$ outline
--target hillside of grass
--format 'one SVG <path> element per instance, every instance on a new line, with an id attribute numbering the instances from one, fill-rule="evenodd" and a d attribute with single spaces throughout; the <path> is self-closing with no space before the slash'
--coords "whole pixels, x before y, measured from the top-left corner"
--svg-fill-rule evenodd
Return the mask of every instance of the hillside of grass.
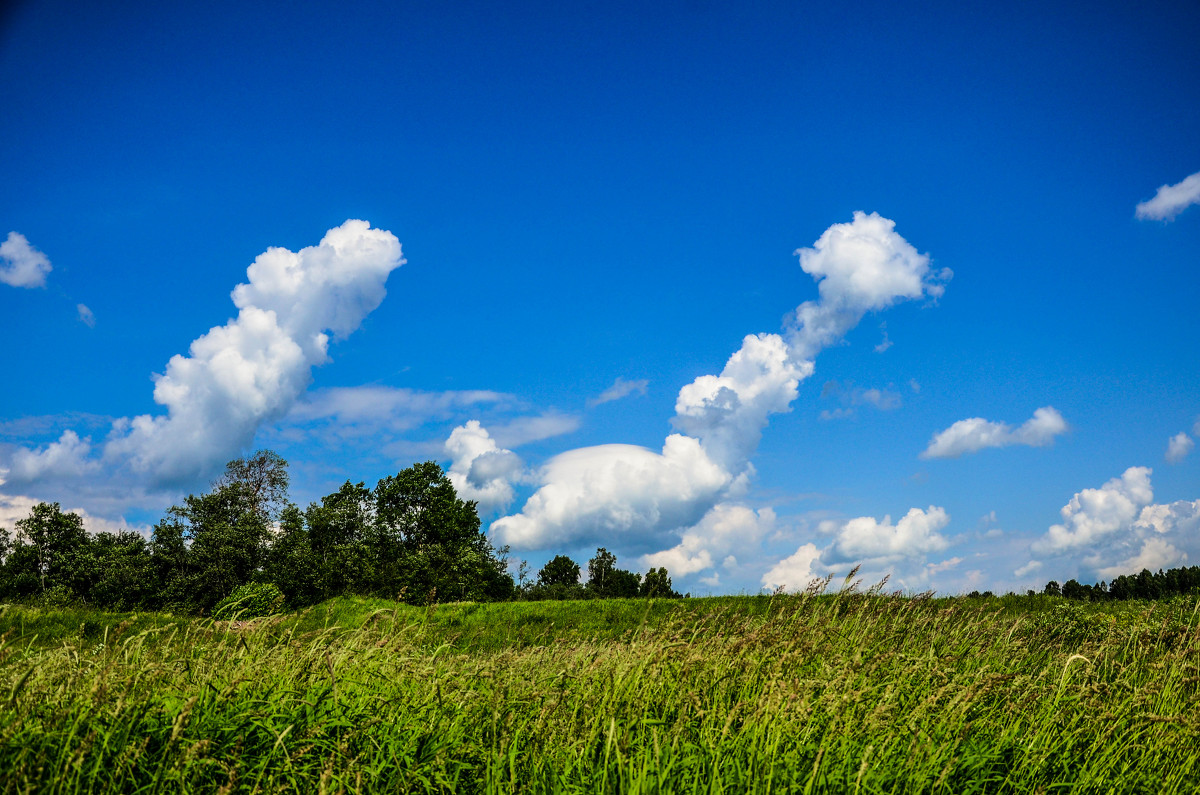
<path id="1" fill-rule="evenodd" d="M 334 599 L 301 612 L 246 622 L 220 622 L 152 613 L 117 614 L 0 606 L 0 792 L 84 792 L 1187 792 L 1200 790 L 1200 636 L 1197 599 L 1089 605 L 1044 596 L 989 599 L 938 599 L 837 594 L 673 600 L 621 600 L 413 606 L 362 598 Z"/>

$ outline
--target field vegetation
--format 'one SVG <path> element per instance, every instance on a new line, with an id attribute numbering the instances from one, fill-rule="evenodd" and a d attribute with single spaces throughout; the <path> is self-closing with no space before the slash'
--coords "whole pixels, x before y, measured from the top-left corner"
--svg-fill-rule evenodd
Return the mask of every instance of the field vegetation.
<path id="1" fill-rule="evenodd" d="M 1200 790 L 1200 601 L 1195 597 L 1088 604 L 1045 595 L 941 599 L 859 592 L 850 582 L 837 593 L 686 599 L 621 599 L 410 605 L 374 597 L 339 597 L 302 610 L 262 619 L 224 621 L 159 613 L 100 613 L 93 610 L 10 605 L 0 609 L 0 792 L 861 792 L 1192 792 Z"/>

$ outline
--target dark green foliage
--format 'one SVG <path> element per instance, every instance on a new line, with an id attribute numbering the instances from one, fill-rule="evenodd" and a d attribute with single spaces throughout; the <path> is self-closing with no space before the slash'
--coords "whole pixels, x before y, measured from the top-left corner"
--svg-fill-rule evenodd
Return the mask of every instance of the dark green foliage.
<path id="1" fill-rule="evenodd" d="M 159 589 L 150 546 L 144 537 L 134 532 L 124 531 L 116 534 L 102 532 L 93 538 L 88 550 L 95 574 L 90 589 L 86 595 L 88 603 L 120 611 L 133 610 L 156 603 Z"/>
<path id="2" fill-rule="evenodd" d="M 579 565 L 566 555 L 557 555 L 545 564 L 538 573 L 538 584 L 542 586 L 570 586 L 578 584 L 581 570 Z"/>
<path id="3" fill-rule="evenodd" d="M 635 573 L 616 568 L 616 556 L 602 548 L 598 548 L 596 556 L 589 561 L 587 590 L 599 598 L 635 598 L 640 594 L 641 576 Z"/>
<path id="4" fill-rule="evenodd" d="M 673 591 L 671 579 L 665 567 L 650 569 L 643 579 L 639 594 L 645 598 L 681 598 L 681 594 Z"/>
<path id="5" fill-rule="evenodd" d="M 1156 573 L 1146 569 L 1135 575 L 1120 575 L 1110 583 L 1102 581 L 1094 585 L 1081 584 L 1072 578 L 1060 587 L 1053 581 L 1047 584 L 1044 593 L 1082 601 L 1128 600 L 1133 599 L 1149 600 L 1164 599 L 1200 592 L 1200 566 L 1174 568 L 1166 571 L 1160 570 Z"/>
<path id="6" fill-rule="evenodd" d="M 83 555 L 89 540 L 80 516 L 73 513 L 63 513 L 58 503 L 40 503 L 35 505 L 29 517 L 16 522 L 18 545 L 28 546 L 33 572 L 39 580 L 39 589 L 45 591 L 50 586 L 61 586 L 74 593 L 86 592 L 91 571 Z"/>
<path id="7" fill-rule="evenodd" d="M 285 595 L 272 583 L 249 583 L 239 587 L 217 604 L 212 613 L 213 619 L 226 620 L 238 619 L 242 620 L 277 614 L 285 604 Z"/>
<path id="8" fill-rule="evenodd" d="M 260 512 L 252 490 L 244 483 L 234 482 L 219 487 L 207 494 L 187 497 L 183 506 L 173 507 L 169 513 L 179 521 L 184 541 L 188 542 L 186 583 L 190 605 L 207 612 L 220 600 L 240 585 L 249 582 L 266 561 L 271 532 L 268 524 Z"/>
<path id="9" fill-rule="evenodd" d="M 248 495 L 253 510 L 268 522 L 276 519 L 287 506 L 287 493 L 290 480 L 286 460 L 270 450 L 258 450 L 247 458 L 239 458 L 227 463 L 224 475 L 213 486 L 218 490 L 239 483 Z"/>

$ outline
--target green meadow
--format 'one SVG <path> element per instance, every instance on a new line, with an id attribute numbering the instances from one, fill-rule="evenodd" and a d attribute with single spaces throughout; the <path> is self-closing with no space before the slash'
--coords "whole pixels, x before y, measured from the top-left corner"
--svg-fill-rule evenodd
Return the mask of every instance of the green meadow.
<path id="1" fill-rule="evenodd" d="M 1081 604 L 1049 596 L 938 599 L 846 591 L 840 593 L 660 600 L 641 599 L 412 606 L 366 598 L 336 598 L 303 611 L 246 622 L 10 605 L 0 609 L 0 792 L 306 792 L 559 792 L 1158 793 L 1200 791 L 1200 600 Z"/>

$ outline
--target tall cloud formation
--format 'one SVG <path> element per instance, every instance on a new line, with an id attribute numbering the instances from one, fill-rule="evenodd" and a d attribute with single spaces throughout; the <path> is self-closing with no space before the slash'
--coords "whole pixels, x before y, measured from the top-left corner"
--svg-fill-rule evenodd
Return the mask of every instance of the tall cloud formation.
<path id="1" fill-rule="evenodd" d="M 978 417 L 961 420 L 933 436 L 927 448 L 920 455 L 921 459 L 956 458 L 988 448 L 996 448 L 1016 445 L 1035 446 L 1045 446 L 1051 444 L 1056 436 L 1066 432 L 1068 426 L 1060 413 L 1052 407 L 1046 406 L 1036 410 L 1031 418 L 1015 429 L 1011 425 L 986 420 Z"/>
<path id="2" fill-rule="evenodd" d="M 660 452 L 633 445 L 612 444 L 577 449 L 553 457 L 532 475 L 539 487 L 518 513 L 500 518 L 490 526 L 496 540 L 519 549 L 541 549 L 622 540 L 632 548 L 652 552 L 669 545 L 677 555 L 707 566 L 722 552 L 701 543 L 704 538 L 719 536 L 734 514 L 726 503 L 741 494 L 754 470 L 749 460 L 771 415 L 788 411 L 800 381 L 814 373 L 813 357 L 823 348 L 836 343 L 868 313 L 907 300 L 939 297 L 951 272 L 931 273 L 928 259 L 894 231 L 895 223 L 876 214 L 857 213 L 851 222 L 830 226 L 811 248 L 797 249 L 802 269 L 818 282 L 819 300 L 802 303 L 789 320 L 783 334 L 750 334 L 718 374 L 700 376 L 679 391 L 672 423 L 679 432 L 668 435 Z"/>
<path id="3" fill-rule="evenodd" d="M 1160 186 L 1153 198 L 1136 205 L 1136 217 L 1142 219 L 1170 221 L 1189 206 L 1200 203 L 1200 171 L 1187 177 L 1177 184 Z"/>
<path id="4" fill-rule="evenodd" d="M 105 464 L 166 484 L 201 478 L 251 444 L 260 425 L 283 417 L 311 382 L 311 368 L 327 362 L 329 341 L 347 336 L 382 302 L 389 273 L 404 263 L 399 242 L 390 232 L 371 228 L 366 221 L 350 220 L 328 231 L 319 244 L 296 252 L 273 247 L 257 257 L 247 270 L 248 282 L 237 286 L 231 294 L 239 315 L 192 341 L 187 355 L 172 356 L 164 372 L 155 376 L 154 400 L 167 409 L 166 415 L 141 415 L 116 421 L 100 456 Z M 20 450 L 11 463 L 9 481 L 26 484 L 46 476 L 70 477 L 97 465 L 89 442 L 68 431 L 58 441 L 39 451 Z"/>
<path id="5" fill-rule="evenodd" d="M 10 286 L 21 288 L 43 287 L 46 282 L 46 277 L 53 267 L 45 254 L 33 247 L 23 235 L 15 231 L 10 231 L 5 241 L 0 244 L 0 281 Z"/>
<path id="6" fill-rule="evenodd" d="M 1081 490 L 1061 509 L 1062 523 L 1051 526 L 1043 537 L 1030 546 L 1035 555 L 1058 556 L 1081 554 L 1083 565 L 1100 577 L 1112 577 L 1139 572 L 1142 568 L 1154 569 L 1178 565 L 1200 551 L 1200 500 L 1155 504 L 1150 477 L 1153 471 L 1146 467 L 1130 467 L 1120 477 L 1112 478 L 1100 487 Z"/>

